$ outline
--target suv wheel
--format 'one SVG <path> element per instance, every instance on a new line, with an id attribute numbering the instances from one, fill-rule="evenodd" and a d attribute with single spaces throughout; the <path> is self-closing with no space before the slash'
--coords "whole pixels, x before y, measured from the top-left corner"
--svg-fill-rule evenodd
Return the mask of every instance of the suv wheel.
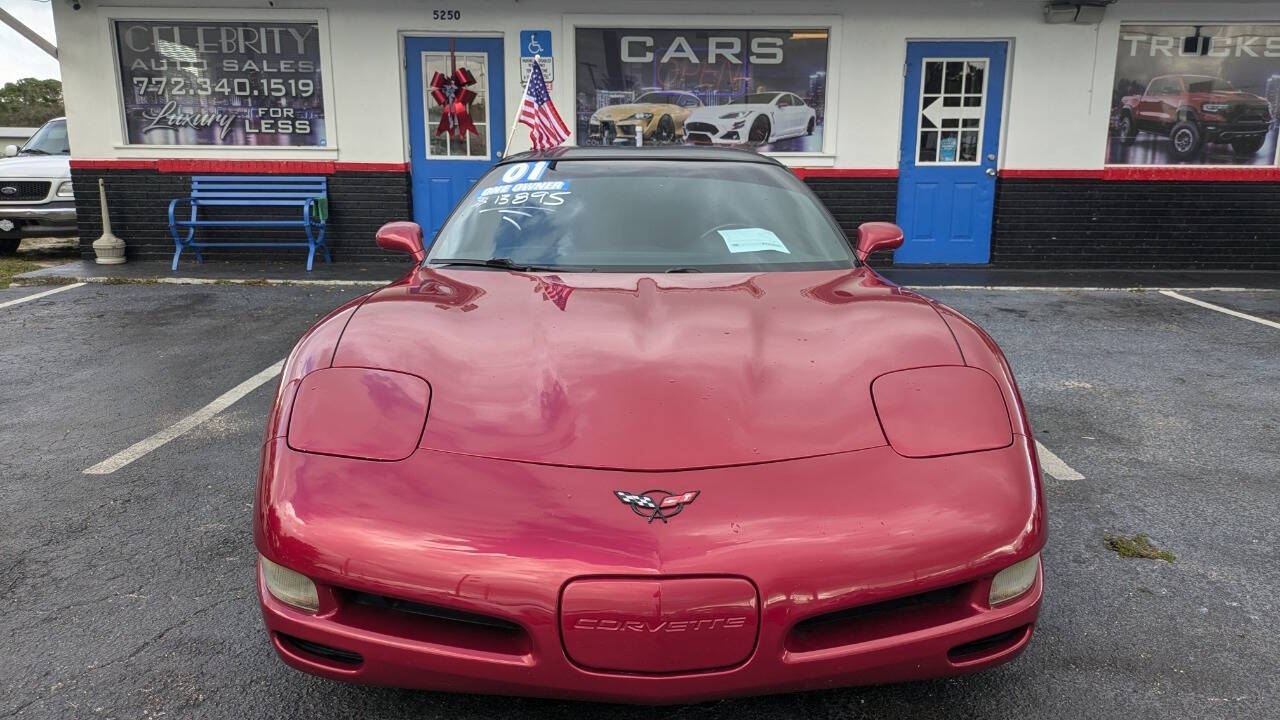
<path id="1" fill-rule="evenodd" d="M 1248 156 L 1256 154 L 1261 148 L 1265 141 L 1265 136 L 1241 138 L 1232 141 L 1231 145 L 1234 153 L 1239 156 Z"/>
<path id="2" fill-rule="evenodd" d="M 1190 159 L 1197 154 L 1202 144 L 1200 130 L 1194 122 L 1184 120 L 1174 125 L 1169 136 L 1172 143 L 1172 153 L 1175 160 L 1182 161 Z"/>

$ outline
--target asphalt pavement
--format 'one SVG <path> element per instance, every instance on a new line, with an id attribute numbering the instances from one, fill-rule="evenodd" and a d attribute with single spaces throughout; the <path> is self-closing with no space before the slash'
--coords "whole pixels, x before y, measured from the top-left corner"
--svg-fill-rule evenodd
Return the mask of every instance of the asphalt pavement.
<path id="1" fill-rule="evenodd" d="M 1044 609 L 1029 649 L 1015 662 L 982 674 L 924 682 L 723 701 L 684 707 L 650 708 L 443 694 L 343 685 L 297 673 L 276 659 L 263 632 L 254 594 L 251 512 L 262 429 L 274 383 L 268 381 L 202 425 L 109 475 L 87 475 L 82 470 L 163 429 L 284 357 L 300 334 L 320 315 L 369 288 L 90 284 L 0 309 L 0 604 L 0 718 L 496 718 L 1180 718 L 1272 718 L 1280 714 L 1280 492 L 1280 330 L 1152 292 L 944 290 L 929 293 L 976 319 L 1001 343 L 1015 369 L 1037 438 L 1085 479 L 1044 478 L 1050 524 Z M 1184 291 L 1185 295 L 1280 322 L 1280 290 L 1238 292 Z M 1175 563 L 1119 557 L 1102 540 L 1110 532 L 1144 534 L 1176 555 Z M 0 304 L 46 290 L 29 287 L 0 290 Z"/>

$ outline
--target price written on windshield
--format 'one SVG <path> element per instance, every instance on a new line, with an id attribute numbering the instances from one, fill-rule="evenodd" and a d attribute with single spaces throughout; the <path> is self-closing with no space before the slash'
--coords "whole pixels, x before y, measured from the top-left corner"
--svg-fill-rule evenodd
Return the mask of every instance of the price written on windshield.
<path id="1" fill-rule="evenodd" d="M 300 79 L 224 77 L 213 83 L 207 78 L 190 79 L 182 77 L 152 76 L 133 76 L 131 80 L 136 93 L 140 96 L 150 94 L 166 96 L 208 96 L 213 95 L 247 97 L 311 97 L 316 91 L 315 81 L 307 78 Z"/>

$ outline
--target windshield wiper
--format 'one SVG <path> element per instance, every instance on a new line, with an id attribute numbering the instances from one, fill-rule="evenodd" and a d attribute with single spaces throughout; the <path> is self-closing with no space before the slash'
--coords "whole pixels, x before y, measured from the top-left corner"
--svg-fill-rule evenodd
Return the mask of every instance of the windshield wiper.
<path id="1" fill-rule="evenodd" d="M 23 154 L 47 155 L 51 154 L 46 151 L 36 148 L 30 148 L 26 149 L 22 149 L 20 152 Z"/>
<path id="2" fill-rule="evenodd" d="M 525 272 L 552 272 L 562 270 L 562 268 L 558 268 L 519 263 L 515 262 L 509 258 L 493 258 L 485 259 L 463 258 L 435 258 L 429 261 L 432 264 L 478 267 L 485 267 Z"/>
<path id="3" fill-rule="evenodd" d="M 663 271 L 666 273 L 698 273 L 702 272 L 700 269 L 692 267 L 673 267 Z"/>

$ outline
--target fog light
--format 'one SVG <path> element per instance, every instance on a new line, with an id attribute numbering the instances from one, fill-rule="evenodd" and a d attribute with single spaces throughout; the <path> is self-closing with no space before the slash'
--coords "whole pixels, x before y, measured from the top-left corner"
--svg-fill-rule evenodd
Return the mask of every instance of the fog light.
<path id="1" fill-rule="evenodd" d="M 259 560 L 266 586 L 271 595 L 282 602 L 295 607 L 313 612 L 318 609 L 318 597 L 316 587 L 313 581 L 299 573 L 279 565 L 260 555 Z"/>
<path id="2" fill-rule="evenodd" d="M 1034 584 L 1039 566 L 1039 555 L 1038 553 L 997 573 L 992 582 L 989 597 L 989 603 L 993 606 L 1015 598 L 1026 592 Z"/>

